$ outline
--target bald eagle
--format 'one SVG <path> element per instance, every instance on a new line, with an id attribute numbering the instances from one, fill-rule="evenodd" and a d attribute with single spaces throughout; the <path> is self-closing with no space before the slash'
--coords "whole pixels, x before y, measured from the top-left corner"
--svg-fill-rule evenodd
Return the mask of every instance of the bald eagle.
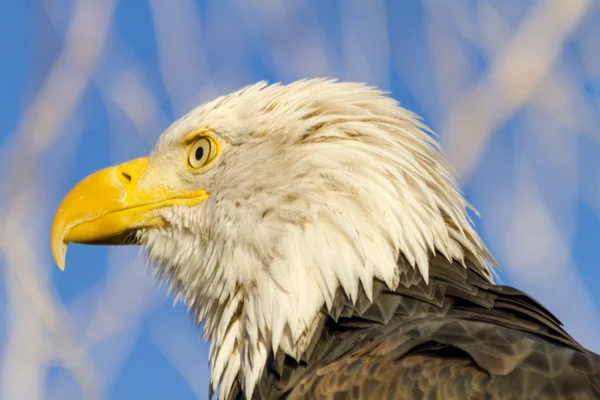
<path id="1" fill-rule="evenodd" d="M 555 316 L 526 294 L 514 288 L 495 284 L 495 262 L 473 227 L 466 210 L 470 207 L 459 191 L 451 169 L 428 130 L 415 116 L 383 93 L 365 85 L 324 80 L 305 80 L 286 85 L 255 84 L 196 108 L 166 130 L 149 156 L 96 172 L 77 184 L 65 197 L 56 212 L 51 230 L 51 249 L 58 266 L 63 270 L 67 244 L 139 244 L 144 248 L 156 274 L 188 305 L 192 317 L 203 325 L 203 334 L 210 344 L 211 394 L 218 393 L 218 399 L 251 398 L 322 399 L 326 398 L 547 399 L 600 399 L 600 358 L 568 336 Z"/>

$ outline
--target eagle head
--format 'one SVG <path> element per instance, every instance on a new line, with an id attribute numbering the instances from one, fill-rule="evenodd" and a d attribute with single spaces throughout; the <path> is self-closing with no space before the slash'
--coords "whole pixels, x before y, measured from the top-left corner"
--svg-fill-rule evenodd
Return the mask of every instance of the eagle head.
<path id="1" fill-rule="evenodd" d="M 437 145 L 417 117 L 380 92 L 360 84 L 320 80 L 305 80 L 286 85 L 255 84 L 196 108 L 166 130 L 149 156 L 97 172 L 82 181 L 65 197 L 55 215 L 51 235 L 52 252 L 59 267 L 63 268 L 67 243 L 138 244 L 144 248 L 158 278 L 167 281 L 174 294 L 187 304 L 193 317 L 204 323 L 203 332 L 210 344 L 211 379 L 213 390 L 219 389 L 223 398 L 237 379 L 250 396 L 271 353 L 281 352 L 300 360 L 326 310 L 332 307 L 338 290 L 353 302 L 361 292 L 371 298 L 374 278 L 394 289 L 399 282 L 397 261 L 401 254 L 427 281 L 430 256 L 438 253 L 460 262 L 469 261 L 492 281 L 489 266 L 493 260 L 473 229 L 466 212 L 467 204 L 457 188 L 452 173 Z"/>

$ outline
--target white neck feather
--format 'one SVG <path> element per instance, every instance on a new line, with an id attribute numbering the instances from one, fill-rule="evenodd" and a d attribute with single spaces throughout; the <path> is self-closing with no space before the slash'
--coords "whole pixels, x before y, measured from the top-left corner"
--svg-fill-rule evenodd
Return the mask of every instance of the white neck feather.
<path id="1" fill-rule="evenodd" d="M 350 299 L 356 300 L 360 289 L 371 299 L 373 278 L 379 279 L 393 289 L 398 285 L 397 261 L 400 253 L 428 280 L 430 255 L 439 252 L 449 259 L 463 262 L 466 257 L 492 281 L 489 266 L 493 260 L 470 224 L 465 210 L 468 206 L 456 187 L 449 168 L 432 140 L 414 116 L 377 92 L 356 85 L 343 88 L 349 95 L 332 94 L 328 99 L 308 82 L 296 83 L 297 98 L 308 90 L 312 101 L 304 108 L 286 109 L 274 118 L 284 119 L 282 127 L 296 123 L 295 132 L 287 132 L 286 143 L 273 139 L 254 143 L 255 147 L 268 156 L 257 166 L 240 165 L 242 152 L 236 154 L 234 146 L 222 179 L 236 184 L 216 189 L 213 195 L 197 209 L 173 208 L 162 213 L 176 230 L 151 230 L 140 234 L 151 258 L 157 262 L 157 272 L 189 306 L 199 322 L 204 320 L 204 335 L 209 340 L 213 390 L 219 389 L 219 398 L 226 398 L 238 377 L 247 396 L 251 396 L 271 351 L 281 350 L 298 360 L 306 349 L 319 320 L 323 306 L 331 307 L 337 289 L 341 287 Z M 252 87 L 243 93 L 255 107 L 273 102 L 288 86 Z M 327 82 L 313 83 L 314 86 L 344 86 Z M 271 126 L 262 126 L 263 131 L 275 132 Z"/>

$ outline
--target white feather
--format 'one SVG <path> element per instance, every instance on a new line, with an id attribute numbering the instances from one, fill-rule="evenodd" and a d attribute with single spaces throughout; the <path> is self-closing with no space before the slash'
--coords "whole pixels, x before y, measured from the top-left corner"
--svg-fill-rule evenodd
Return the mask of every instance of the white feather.
<path id="1" fill-rule="evenodd" d="M 361 289 L 371 298 L 373 278 L 381 280 L 394 289 L 400 276 L 397 265 L 399 253 L 428 280 L 430 255 L 439 252 L 449 259 L 464 262 L 466 256 L 491 281 L 490 265 L 495 263 L 471 225 L 465 210 L 468 206 L 457 188 L 451 170 L 428 131 L 415 115 L 399 107 L 395 101 L 364 85 L 323 80 L 303 80 L 292 84 L 267 86 L 264 81 L 203 105 L 172 125 L 163 135 L 152 154 L 148 176 L 144 176 L 142 184 L 157 184 L 182 191 L 205 189 L 211 197 L 195 207 L 174 207 L 160 211 L 170 227 L 140 231 L 139 237 L 157 268 L 156 277 L 169 280 L 169 286 L 190 308 L 196 319 L 204 321 L 204 336 L 209 340 L 213 388 L 223 400 L 238 378 L 246 395 L 251 396 L 270 352 L 280 350 L 299 359 L 320 319 L 323 306 L 330 308 L 339 287 L 355 302 Z M 187 152 L 180 144 L 182 138 L 199 129 L 207 129 L 220 141 L 222 152 L 204 172 L 193 174 L 185 166 Z"/>

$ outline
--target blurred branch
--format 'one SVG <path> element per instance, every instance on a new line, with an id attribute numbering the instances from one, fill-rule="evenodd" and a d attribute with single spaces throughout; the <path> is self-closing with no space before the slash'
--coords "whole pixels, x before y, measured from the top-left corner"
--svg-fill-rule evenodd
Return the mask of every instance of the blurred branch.
<path id="1" fill-rule="evenodd" d="M 198 398 L 207 398 L 210 373 L 208 362 L 208 352 L 205 346 L 200 352 L 199 337 L 191 327 L 191 323 L 181 327 L 174 318 L 166 318 L 153 325 L 151 332 L 151 337 L 153 342 L 157 348 L 165 357 L 173 367 L 183 378 Z"/>
<path id="2" fill-rule="evenodd" d="M 94 368 L 86 359 L 85 352 L 70 332 L 67 318 L 43 278 L 47 274 L 40 274 L 38 269 L 49 268 L 32 249 L 35 245 L 32 239 L 21 230 L 25 216 L 38 205 L 36 193 L 30 191 L 36 180 L 35 167 L 39 158 L 61 135 L 63 126 L 71 116 L 80 100 L 106 41 L 116 1 L 79 0 L 75 4 L 72 20 L 67 32 L 65 44 L 39 93 L 16 130 L 13 143 L 2 150 L 2 158 L 9 161 L 9 174 L 2 188 L 5 198 L 10 198 L 9 204 L 2 211 L 2 250 L 5 256 L 7 269 L 16 280 L 17 286 L 26 293 L 42 323 L 51 337 L 53 350 L 61 361 L 63 366 L 72 374 L 85 398 L 95 398 L 102 392 Z M 20 365 L 18 358 L 24 356 L 19 352 L 8 351 L 2 363 L 2 393 L 4 398 L 31 398 L 21 395 L 22 391 L 40 393 L 44 383 L 43 377 L 38 374 L 27 375 L 27 369 L 13 367 Z M 29 348 L 27 325 L 12 323 L 7 349 L 27 349 L 33 352 L 35 348 Z M 13 314 L 20 314 L 18 290 L 11 290 L 13 297 L 9 299 Z M 37 370 L 42 365 L 29 365 Z M 43 359 L 34 356 L 39 363 Z"/>
<path id="3" fill-rule="evenodd" d="M 288 83 L 294 80 L 305 78 L 318 77 L 338 78 L 342 75 L 344 67 L 343 61 L 335 57 L 335 48 L 329 41 L 321 26 L 312 17 L 311 9 L 308 2 L 300 1 L 279 2 L 279 1 L 238 0 L 234 3 L 238 14 L 250 33 L 255 35 L 254 39 L 262 44 L 257 51 L 262 53 L 263 61 L 272 67 L 278 79 Z"/>
<path id="4" fill-rule="evenodd" d="M 149 149 L 153 148 L 156 141 L 162 130 L 168 123 L 168 119 L 159 106 L 159 100 L 149 87 L 145 85 L 141 76 L 141 72 L 134 68 L 126 70 L 122 70 L 105 82 L 96 79 L 96 83 L 106 102 L 110 102 L 116 106 L 129 119 L 136 129 Z"/>
<path id="5" fill-rule="evenodd" d="M 147 275 L 143 267 L 143 262 L 139 259 L 125 266 L 120 260 L 115 259 L 113 263 L 115 270 L 109 277 L 96 297 L 99 301 L 95 302 L 95 309 L 90 315 L 85 334 L 85 342 L 87 346 L 92 347 L 116 335 L 139 322 L 144 316 L 150 307 L 150 298 L 158 292 L 152 285 L 152 281 Z M 138 286 L 136 291 L 131 291 L 131 282 L 146 283 Z"/>
<path id="6" fill-rule="evenodd" d="M 454 99 L 462 95 L 462 91 L 468 84 L 469 66 L 468 47 L 475 47 L 481 51 L 487 59 L 493 59 L 510 43 L 511 35 L 510 21 L 493 7 L 494 3 L 480 2 L 477 7 L 478 25 L 481 30 L 480 35 L 473 35 L 465 22 L 468 10 L 458 7 L 440 10 L 431 6 L 430 11 L 437 22 L 430 27 L 430 43 L 435 64 L 444 67 L 434 68 L 444 109 L 452 108 Z M 581 133 L 596 141 L 600 141 L 600 135 L 595 134 L 594 126 L 598 125 L 599 120 L 585 94 L 585 76 L 574 68 L 567 69 L 559 64 L 553 66 L 546 72 L 546 76 L 533 88 L 527 101 L 523 106 L 527 105 L 544 113 L 547 123 L 563 125 L 565 135 Z M 552 150 L 547 159 L 552 163 L 561 163 L 561 169 L 570 170 L 574 168 L 572 163 L 565 163 L 565 156 L 569 153 L 552 145 L 554 141 L 546 140 L 550 132 L 546 129 L 531 129 L 532 134 L 538 136 L 540 144 L 545 151 Z M 486 107 L 487 100 L 482 98 L 477 107 Z M 472 118 L 477 118 L 478 112 L 471 112 Z M 576 182 L 576 177 L 571 174 L 571 182 Z M 563 142 L 567 140 L 554 135 Z"/>
<path id="7" fill-rule="evenodd" d="M 152 0 L 150 4 L 156 35 L 156 40 L 159 58 L 159 64 L 162 77 L 175 113 L 178 115 L 196 106 L 195 102 L 201 89 L 210 92 L 212 84 L 209 78 L 210 74 L 206 57 L 204 44 L 201 38 L 201 32 L 197 4 L 192 0 L 179 0 L 176 8 L 169 2 L 158 0 Z"/>
<path id="8" fill-rule="evenodd" d="M 345 68 L 342 78 L 345 80 L 366 82 L 376 86 L 382 90 L 389 90 L 391 78 L 387 20 L 386 15 L 386 3 L 382 0 L 374 0 L 367 2 L 360 0 L 348 0 L 341 3 L 342 11 L 341 15 L 343 56 Z M 361 21 L 360 25 L 355 21 Z"/>
<path id="9" fill-rule="evenodd" d="M 548 118 L 565 126 L 570 132 L 583 134 L 595 141 L 600 140 L 600 135 L 594 135 L 595 129 L 591 128 L 600 121 L 592 107 L 592 103 L 584 91 L 586 76 L 582 71 L 576 68 L 566 68 L 558 62 L 547 71 L 545 76 L 533 90 L 528 101 L 530 105 L 545 113 Z M 511 35 L 510 22 L 493 7 L 494 3 L 480 2 L 478 6 L 479 25 L 481 29 L 481 38 L 468 37 L 466 45 L 476 46 L 480 48 L 487 58 L 492 59 L 504 49 L 510 41 Z M 576 41 L 585 43 L 592 40 L 596 43 L 600 38 L 600 33 L 575 36 Z M 585 60 L 594 60 L 594 50 L 582 46 L 584 50 L 582 54 Z M 446 75 L 446 79 L 440 79 L 440 83 L 451 84 L 457 80 Z M 432 45 L 444 40 L 438 36 L 432 41 Z M 440 73 L 447 73 L 448 68 L 439 68 Z M 463 59 L 467 57 L 457 57 Z"/>
<path id="10" fill-rule="evenodd" d="M 13 146 L 6 146 L 2 151 L 0 158 L 11 160 L 13 166 L 19 168 L 9 168 L 14 172 L 7 181 L 4 189 L 18 187 L 18 182 L 30 182 L 25 177 L 32 176 L 36 164 L 30 161 L 35 160 L 53 143 L 60 137 L 62 126 L 66 123 L 74 111 L 86 88 L 90 77 L 99 58 L 108 34 L 113 10 L 115 6 L 115 0 L 99 2 L 92 0 L 78 0 L 75 4 L 72 21 L 67 33 L 65 44 L 40 91 L 25 114 L 14 135 L 18 139 Z"/>
<path id="11" fill-rule="evenodd" d="M 59 359 L 63 367 L 70 372 L 79 386 L 83 397 L 87 399 L 99 398 L 102 391 L 93 366 L 87 359 L 85 349 L 79 344 L 70 330 L 70 325 L 68 316 L 39 277 L 33 266 L 44 266 L 43 261 L 31 250 L 29 238 L 22 232 L 17 220 L 8 217 L 4 232 L 3 243 L 10 244 L 11 250 L 6 252 L 6 264 L 16 281 L 9 292 L 14 295 L 10 301 L 14 315 L 26 312 L 26 305 L 19 301 L 19 290 L 26 295 L 31 303 L 32 309 L 40 319 L 41 324 L 51 336 L 50 354 L 35 355 L 35 349 L 42 350 L 34 345 L 32 338 L 36 336 L 41 339 L 42 332 L 33 332 L 18 323 L 11 324 L 12 334 L 6 348 L 20 351 L 10 352 L 4 357 L 2 382 L 3 398 L 32 398 L 18 393 L 22 390 L 30 391 L 35 387 L 42 388 L 44 379 L 40 376 L 41 381 L 11 386 L 11 383 L 26 380 L 23 368 L 14 368 L 21 363 L 20 358 L 27 357 L 42 363 L 50 361 L 55 357 Z M 40 368 L 43 366 L 33 363 L 29 367 Z M 38 393 L 43 393 L 43 389 L 38 389 Z M 6 235 L 10 230 L 10 236 Z"/>
<path id="12" fill-rule="evenodd" d="M 448 117 L 444 133 L 445 149 L 463 181 L 468 180 L 492 133 L 508 118 L 528 101 L 539 83 L 544 79 L 556 61 L 567 37 L 572 33 L 586 13 L 592 2 L 588 0 L 575 0 L 568 2 L 560 0 L 550 0 L 534 4 L 528 16 L 510 42 L 496 60 L 484 78 L 456 102 Z M 489 104 L 488 108 L 479 107 L 482 102 Z"/>
<path id="13" fill-rule="evenodd" d="M 591 297 L 574 264 L 569 246 L 574 230 L 557 224 L 542 197 L 531 168 L 525 154 L 521 152 L 516 170 L 517 182 L 516 204 L 505 236 L 493 238 L 503 244 L 505 257 L 519 287 L 532 294 L 541 293 L 545 294 L 543 303 L 552 311 L 559 315 L 561 320 L 573 330 L 579 333 L 578 338 L 584 345 L 596 351 L 600 349 L 596 334 L 600 329 L 600 319 Z M 573 304 L 577 304 L 577 312 L 573 313 Z"/>

